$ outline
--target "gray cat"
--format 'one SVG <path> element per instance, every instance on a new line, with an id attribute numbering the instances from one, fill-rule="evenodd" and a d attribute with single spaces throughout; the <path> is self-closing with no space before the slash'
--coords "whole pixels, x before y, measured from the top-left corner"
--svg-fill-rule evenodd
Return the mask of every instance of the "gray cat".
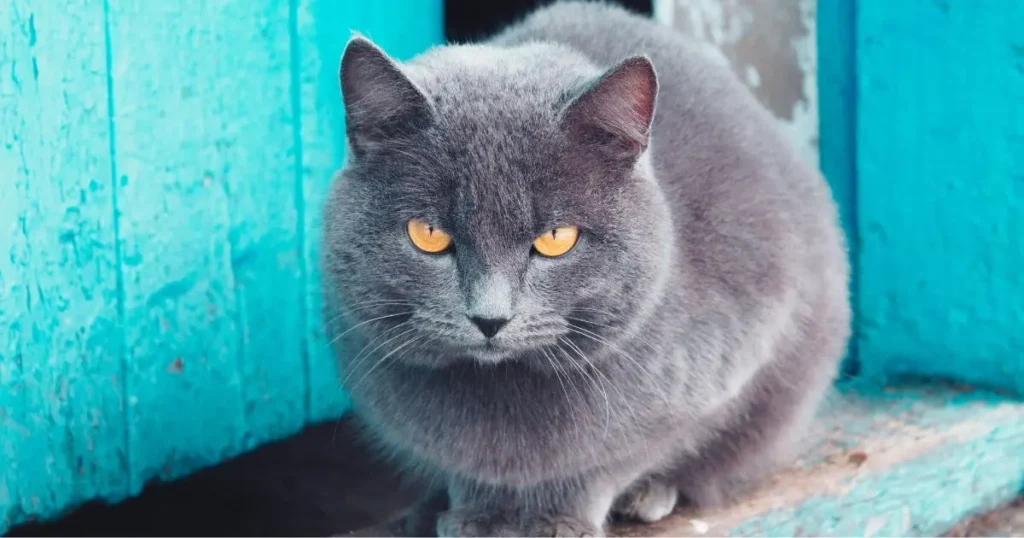
<path id="1" fill-rule="evenodd" d="M 777 131 L 773 119 L 735 77 L 690 40 L 648 19 L 602 4 L 564 2 L 540 10 L 485 44 L 440 46 L 400 65 L 364 37 L 350 41 L 340 68 L 350 153 L 326 205 L 324 263 L 329 315 L 353 409 L 383 450 L 411 471 L 435 478 L 449 501 L 435 523 L 439 535 L 601 536 L 609 515 L 653 522 L 668 515 L 680 498 L 701 508 L 722 502 L 777 463 L 806 427 L 837 371 L 849 333 L 848 262 L 829 188 Z"/>

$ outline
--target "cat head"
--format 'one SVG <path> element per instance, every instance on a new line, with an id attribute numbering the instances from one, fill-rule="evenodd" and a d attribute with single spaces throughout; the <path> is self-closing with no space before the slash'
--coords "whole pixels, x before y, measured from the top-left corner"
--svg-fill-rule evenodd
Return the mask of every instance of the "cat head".
<path id="1" fill-rule="evenodd" d="M 650 310 L 665 276 L 671 241 L 666 206 L 646 155 L 657 95 L 657 78 L 651 62 L 643 57 L 629 58 L 603 71 L 568 49 L 545 43 L 504 49 L 485 46 L 451 46 L 432 49 L 408 64 L 399 64 L 366 38 L 354 37 L 344 53 L 340 71 L 349 153 L 325 207 L 324 272 L 331 298 L 366 342 L 400 360 L 434 367 L 466 359 L 490 364 L 515 359 L 541 369 L 565 367 L 565 361 L 596 360 Z"/>

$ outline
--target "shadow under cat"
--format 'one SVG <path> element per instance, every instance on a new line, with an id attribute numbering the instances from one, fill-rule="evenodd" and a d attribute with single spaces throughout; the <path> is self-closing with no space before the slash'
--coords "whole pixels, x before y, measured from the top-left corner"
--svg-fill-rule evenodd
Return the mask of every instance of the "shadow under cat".
<path id="1" fill-rule="evenodd" d="M 350 419 L 342 419 L 337 425 L 333 422 L 312 426 L 291 438 L 264 446 L 229 461 L 177 481 L 149 485 L 140 496 L 115 505 L 89 503 L 53 522 L 29 524 L 12 529 L 8 536 L 328 536 L 346 533 L 391 517 L 419 496 L 417 488 L 403 484 L 395 470 L 375 458 L 355 440 L 357 429 Z"/>
<path id="2" fill-rule="evenodd" d="M 369 536 L 394 535 L 396 525 L 384 525 L 421 497 L 420 489 L 403 484 L 395 469 L 375 458 L 356 441 L 357 429 L 350 419 L 313 426 L 288 439 L 271 444 L 178 481 L 152 485 L 140 496 L 117 505 L 89 504 L 52 523 L 26 525 L 12 530 L 8 536 Z M 753 500 L 726 508 L 726 516 L 688 512 L 685 507 L 657 526 L 619 525 L 609 534 L 620 536 L 677 536 L 694 534 L 692 516 L 711 520 L 743 519 L 756 520 L 766 516 L 753 510 L 758 497 L 775 501 L 783 497 L 813 498 L 822 479 L 792 480 L 792 476 L 817 477 L 847 474 L 861 477 L 864 461 L 875 461 L 874 468 L 885 469 L 892 456 L 878 451 L 879 441 L 897 455 L 905 453 L 900 446 L 929 445 L 921 436 L 928 428 L 900 426 L 942 423 L 948 426 L 930 434 L 941 437 L 944 430 L 997 415 L 1001 406 L 1014 400 L 1006 395 L 932 381 L 911 383 L 898 388 L 851 388 L 852 383 L 843 383 L 811 435 L 812 461 L 779 472 Z M 982 536 L 1015 534 L 1022 530 L 1024 509 L 1018 506 L 962 522 L 945 536 Z M 934 445 L 943 462 L 949 462 L 936 474 L 943 482 L 958 474 L 974 474 L 959 468 L 962 458 L 952 457 L 938 444 Z M 842 505 L 844 523 L 859 528 L 863 502 L 853 491 Z M 928 526 L 923 513 L 916 524 Z M 876 502 L 881 491 L 868 491 Z M 898 487 L 886 494 L 899 497 Z M 902 470 L 912 471 L 913 459 Z"/>

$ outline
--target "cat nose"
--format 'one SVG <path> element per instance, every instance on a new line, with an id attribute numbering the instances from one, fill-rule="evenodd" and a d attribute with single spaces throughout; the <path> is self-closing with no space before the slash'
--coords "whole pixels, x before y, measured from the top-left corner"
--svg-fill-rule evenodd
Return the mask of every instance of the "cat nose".
<path id="1" fill-rule="evenodd" d="M 505 318 L 486 318 L 477 316 L 473 316 L 469 318 L 479 329 L 484 336 L 488 338 L 492 338 L 508 323 L 509 319 Z"/>

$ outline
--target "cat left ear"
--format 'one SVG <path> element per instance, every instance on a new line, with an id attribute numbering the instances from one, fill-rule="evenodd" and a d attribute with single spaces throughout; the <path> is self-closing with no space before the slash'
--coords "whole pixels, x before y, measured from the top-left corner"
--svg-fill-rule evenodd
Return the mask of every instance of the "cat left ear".
<path id="1" fill-rule="evenodd" d="M 345 110 L 347 132 L 349 141 L 356 153 L 360 153 L 392 139 L 407 135 L 427 125 L 433 117 L 432 109 L 426 97 L 418 87 L 386 53 L 366 38 L 355 36 L 347 45 L 342 60 L 339 74 Z"/>
<path id="2" fill-rule="evenodd" d="M 597 146 L 610 157 L 619 160 L 635 160 L 646 148 L 649 141 L 658 88 L 657 76 L 650 60 L 643 56 L 626 59 L 583 88 L 581 92 L 570 102 L 563 113 L 562 121 L 565 128 L 583 143 Z"/>

